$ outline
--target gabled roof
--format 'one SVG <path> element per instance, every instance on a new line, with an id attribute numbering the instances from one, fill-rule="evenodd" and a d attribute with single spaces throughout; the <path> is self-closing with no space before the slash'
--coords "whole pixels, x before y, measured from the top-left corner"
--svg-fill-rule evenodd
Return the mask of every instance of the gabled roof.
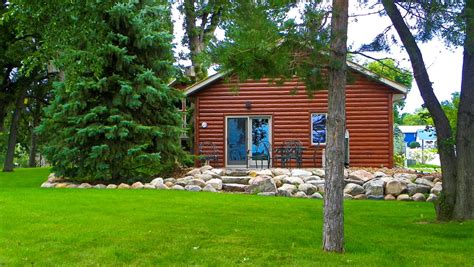
<path id="1" fill-rule="evenodd" d="M 403 85 L 383 77 L 377 74 L 362 66 L 351 61 L 347 61 L 347 66 L 351 69 L 363 75 L 376 80 L 381 83 L 389 87 L 394 90 L 400 94 L 406 95 L 408 92 L 408 88 Z M 227 71 L 225 72 L 219 72 L 212 75 L 203 80 L 192 85 L 185 89 L 185 95 L 188 96 L 198 92 L 226 75 L 232 71 Z"/>

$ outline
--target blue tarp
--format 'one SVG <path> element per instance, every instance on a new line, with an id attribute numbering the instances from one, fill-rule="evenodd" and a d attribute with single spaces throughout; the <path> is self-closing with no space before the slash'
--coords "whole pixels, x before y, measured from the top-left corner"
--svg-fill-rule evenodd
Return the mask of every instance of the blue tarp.
<path id="1" fill-rule="evenodd" d="M 417 135 L 418 139 L 428 141 L 432 141 L 436 140 L 437 136 L 435 131 L 431 129 L 427 130 L 419 130 L 417 131 Z"/>
<path id="2" fill-rule="evenodd" d="M 405 141 L 408 145 L 409 144 L 414 141 L 416 141 L 416 133 L 405 133 L 404 136 L 404 143 Z"/>

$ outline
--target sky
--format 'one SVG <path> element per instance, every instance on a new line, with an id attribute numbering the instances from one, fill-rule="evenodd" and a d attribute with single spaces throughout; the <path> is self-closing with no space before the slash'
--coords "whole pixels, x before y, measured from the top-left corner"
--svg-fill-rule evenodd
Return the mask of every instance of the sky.
<path id="1" fill-rule="evenodd" d="M 427 43 L 419 45 L 422 52 L 430 79 L 433 84 L 433 88 L 436 95 L 440 101 L 449 100 L 453 92 L 459 92 L 461 83 L 462 57 L 462 48 L 447 48 L 442 41 L 438 39 L 434 39 Z M 356 21 L 353 16 L 349 19 L 348 38 L 348 45 L 354 48 L 354 49 L 365 43 L 369 43 L 373 38 L 391 24 L 389 17 L 381 17 L 376 14 L 365 16 L 358 16 Z M 394 47 L 390 53 L 367 53 L 376 58 L 384 58 L 388 57 L 396 59 L 400 64 L 401 67 L 411 70 L 411 65 L 408 56 L 404 50 Z M 406 105 L 402 112 L 412 113 L 424 103 L 421 97 L 415 81 L 413 81 L 412 88 L 406 98 Z M 187 50 L 180 45 L 183 35 L 183 31 L 182 26 L 183 20 L 176 8 L 173 8 L 174 31 L 176 47 L 175 52 Z M 369 12 L 353 4 L 349 10 L 350 15 L 359 14 L 366 14 Z M 218 38 L 224 36 L 224 32 L 218 29 L 215 34 Z M 181 62 L 181 63 L 190 65 L 190 62 Z"/>

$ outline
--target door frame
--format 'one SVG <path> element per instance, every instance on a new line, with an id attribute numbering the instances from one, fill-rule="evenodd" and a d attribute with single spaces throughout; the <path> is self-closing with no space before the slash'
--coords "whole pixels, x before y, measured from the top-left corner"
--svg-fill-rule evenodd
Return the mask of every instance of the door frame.
<path id="1" fill-rule="evenodd" d="M 224 166 L 227 168 L 247 168 L 251 167 L 251 161 L 248 157 L 246 165 L 228 165 L 228 144 L 227 140 L 228 136 L 228 119 L 237 118 L 246 118 L 247 120 L 247 157 L 250 156 L 248 152 L 252 149 L 252 137 L 251 135 L 252 119 L 257 118 L 261 118 L 268 119 L 268 127 L 269 127 L 268 131 L 269 135 L 268 138 L 269 142 L 273 145 L 272 133 L 273 129 L 272 124 L 272 115 L 249 114 L 250 115 L 229 115 L 225 116 L 224 129 L 225 130 L 224 135 Z M 271 154 L 270 157 L 271 159 Z"/>

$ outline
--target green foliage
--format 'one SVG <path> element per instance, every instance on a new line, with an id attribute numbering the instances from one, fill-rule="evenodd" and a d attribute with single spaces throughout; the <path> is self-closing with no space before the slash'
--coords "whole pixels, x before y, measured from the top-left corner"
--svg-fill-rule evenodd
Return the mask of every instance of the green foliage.
<path id="1" fill-rule="evenodd" d="M 405 167 L 405 162 L 406 158 L 404 154 L 394 154 L 393 159 L 394 157 L 394 165 L 397 167 L 401 168 Z"/>
<path id="2" fill-rule="evenodd" d="M 415 141 L 413 141 L 409 143 L 408 146 L 409 148 L 413 148 L 412 149 L 421 147 L 420 143 Z"/>
<path id="3" fill-rule="evenodd" d="M 394 129 L 393 133 L 394 137 L 394 154 L 403 154 L 404 152 L 405 147 L 404 140 L 404 136 L 398 125 L 399 124 L 394 124 Z"/>
<path id="4" fill-rule="evenodd" d="M 409 154 L 409 157 L 412 159 L 416 160 L 416 162 L 424 164 L 425 163 L 434 159 L 437 153 L 438 153 L 436 149 L 417 149 L 415 150 L 411 150 Z"/>
<path id="5" fill-rule="evenodd" d="M 66 74 L 65 80 L 54 84 L 55 99 L 47 109 L 47 116 L 37 131 L 43 136 L 50 136 L 50 141 L 44 150 L 44 154 L 52 164 L 54 172 L 71 178 L 87 180 L 130 179 L 145 179 L 165 168 L 172 168 L 178 163 L 183 153 L 179 143 L 181 119 L 173 104 L 181 98 L 180 93 L 167 86 L 174 72 L 173 66 L 172 39 L 169 7 L 166 2 L 148 1 L 121 1 L 116 3 L 88 2 L 86 10 L 81 4 L 56 3 L 74 19 L 74 14 L 81 15 L 79 20 L 84 20 L 81 31 L 92 33 L 91 39 L 85 36 L 68 36 L 77 33 L 75 24 L 56 25 L 70 38 L 65 45 L 50 39 L 51 47 L 65 46 L 66 52 L 56 59 Z"/>

